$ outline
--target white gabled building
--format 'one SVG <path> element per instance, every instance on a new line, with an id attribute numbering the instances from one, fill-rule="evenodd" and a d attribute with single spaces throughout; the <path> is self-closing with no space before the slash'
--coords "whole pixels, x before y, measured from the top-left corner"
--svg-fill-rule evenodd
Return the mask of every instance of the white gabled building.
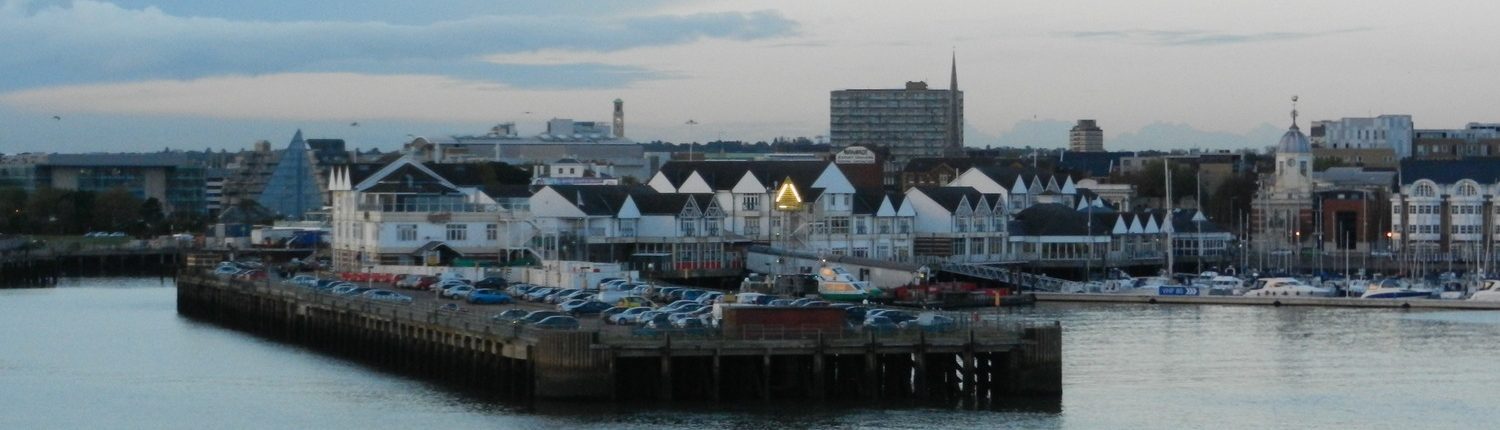
<path id="1" fill-rule="evenodd" d="M 914 215 L 910 210 L 902 211 L 904 198 L 898 194 L 888 194 L 878 190 L 858 190 L 837 163 L 814 160 L 769 160 L 763 161 L 674 161 L 667 163 L 646 185 L 661 193 L 711 194 L 722 211 L 726 239 L 737 244 L 747 245 L 756 243 L 826 255 L 842 255 L 909 262 L 912 243 L 909 227 L 903 234 L 901 225 L 909 226 Z M 796 198 L 795 210 L 779 210 L 776 204 L 776 193 L 784 187 L 789 187 Z"/>
<path id="2" fill-rule="evenodd" d="M 707 193 L 661 193 L 647 186 L 577 186 L 556 185 L 540 188 L 532 197 L 530 205 L 540 231 L 535 242 L 540 254 L 579 260 L 625 262 L 633 269 L 664 277 L 723 276 L 737 273 L 744 259 L 728 245 L 725 215 L 714 195 Z"/>
<path id="3" fill-rule="evenodd" d="M 341 270 L 357 270 L 372 265 L 449 265 L 463 259 L 479 264 L 529 256 L 526 248 L 534 230 L 526 225 L 530 217 L 523 183 L 517 187 L 493 184 L 494 169 L 511 167 L 503 165 L 461 164 L 426 164 L 404 157 L 386 165 L 356 164 L 332 168 L 329 179 L 332 204 L 331 221 L 334 265 Z"/>

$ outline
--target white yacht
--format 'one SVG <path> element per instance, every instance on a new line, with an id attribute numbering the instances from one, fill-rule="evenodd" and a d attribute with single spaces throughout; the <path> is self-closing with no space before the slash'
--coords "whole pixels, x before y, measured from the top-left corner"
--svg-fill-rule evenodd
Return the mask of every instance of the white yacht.
<path id="1" fill-rule="evenodd" d="M 1236 295 L 1243 292 L 1244 285 L 1244 281 L 1236 277 L 1220 275 L 1216 272 L 1209 271 L 1202 273 L 1192 281 L 1193 286 L 1205 289 L 1207 295 Z"/>
<path id="2" fill-rule="evenodd" d="M 1301 296 L 1324 297 L 1332 296 L 1333 289 L 1312 286 L 1294 278 L 1264 278 L 1256 281 L 1252 289 L 1242 294 L 1247 297 L 1294 297 Z"/>
<path id="3" fill-rule="evenodd" d="M 1473 293 L 1467 300 L 1471 301 L 1490 302 L 1500 302 L 1500 280 L 1484 280 L 1481 284 L 1478 290 Z"/>
<path id="4" fill-rule="evenodd" d="M 1114 280 L 1106 281 L 1102 292 L 1112 294 L 1151 296 L 1195 296 L 1204 295 L 1205 289 L 1198 286 L 1173 284 L 1167 277 L 1141 277 L 1124 280 Z"/>
<path id="5" fill-rule="evenodd" d="M 1360 297 L 1370 299 L 1396 299 L 1429 298 L 1434 296 L 1434 290 L 1423 286 L 1417 285 L 1400 278 L 1388 278 L 1383 280 L 1379 283 L 1370 285 Z"/>

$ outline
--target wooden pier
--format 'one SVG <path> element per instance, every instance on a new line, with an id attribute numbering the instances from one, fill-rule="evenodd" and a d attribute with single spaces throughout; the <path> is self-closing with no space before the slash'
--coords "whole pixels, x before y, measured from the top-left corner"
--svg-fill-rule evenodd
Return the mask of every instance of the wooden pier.
<path id="1" fill-rule="evenodd" d="M 447 312 L 413 305 L 390 304 L 326 295 L 300 288 L 262 283 L 227 282 L 211 276 L 184 274 L 178 277 L 178 311 L 188 316 L 463 385 L 489 393 L 519 399 L 584 399 L 698 401 L 779 400 L 914 400 L 955 401 L 981 408 L 1039 399 L 1056 401 L 1061 395 L 1061 328 L 1055 323 L 1036 325 L 977 323 L 944 333 L 905 331 L 881 335 L 858 332 L 830 333 L 771 328 L 725 336 L 714 334 L 685 335 L 668 333 L 644 336 L 625 327 L 598 327 L 579 330 L 544 330 L 490 321 L 488 314 Z"/>

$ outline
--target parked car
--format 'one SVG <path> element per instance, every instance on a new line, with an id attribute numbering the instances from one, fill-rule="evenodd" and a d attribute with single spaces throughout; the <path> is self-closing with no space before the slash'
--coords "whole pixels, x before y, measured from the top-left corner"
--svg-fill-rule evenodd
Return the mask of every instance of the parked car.
<path id="1" fill-rule="evenodd" d="M 422 279 L 422 275 L 413 275 L 408 274 L 408 275 L 399 275 L 393 285 L 399 289 L 419 289 L 418 286 Z"/>
<path id="2" fill-rule="evenodd" d="M 611 316 L 616 315 L 623 312 L 629 308 L 620 307 L 616 306 L 612 306 L 598 313 L 599 318 L 607 324 L 608 324 L 608 320 Z"/>
<path id="3" fill-rule="evenodd" d="M 414 289 L 425 290 L 429 290 L 432 285 L 437 283 L 441 280 L 435 276 L 429 276 L 425 275 L 419 277 L 415 284 Z"/>
<path id="4" fill-rule="evenodd" d="M 541 287 L 537 288 L 534 288 L 528 291 L 526 295 L 524 296 L 527 301 L 536 302 L 540 302 L 547 296 L 558 291 L 556 288 L 548 287 Z"/>
<path id="5" fill-rule="evenodd" d="M 831 304 L 829 302 L 818 300 L 812 300 L 802 304 L 801 307 L 827 307 Z"/>
<path id="6" fill-rule="evenodd" d="M 905 329 L 919 329 L 929 332 L 945 332 L 957 329 L 957 322 L 954 318 L 942 315 L 927 313 L 919 315 L 914 319 L 905 321 L 898 323 L 898 327 Z"/>
<path id="7" fill-rule="evenodd" d="M 458 300 L 464 299 L 476 288 L 466 285 L 453 285 L 443 290 L 439 294 L 441 297 Z"/>
<path id="8" fill-rule="evenodd" d="M 468 293 L 465 300 L 471 304 L 505 304 L 512 303 L 511 296 L 497 289 L 485 288 L 479 288 L 473 290 Z"/>
<path id="9" fill-rule="evenodd" d="M 533 289 L 538 288 L 538 287 L 529 284 L 521 283 L 512 283 L 504 289 L 507 293 L 517 297 L 524 296 Z"/>
<path id="10" fill-rule="evenodd" d="M 497 289 L 506 287 L 508 283 L 505 279 L 497 276 L 490 276 L 492 277 L 487 277 L 473 283 L 473 286 L 480 288 L 484 288 Z"/>
<path id="11" fill-rule="evenodd" d="M 844 310 L 846 315 L 846 319 L 853 322 L 862 322 L 866 317 L 868 310 L 866 307 L 847 303 L 836 303 L 829 306 Z"/>
<path id="12" fill-rule="evenodd" d="M 580 300 L 578 301 L 570 301 L 571 305 L 560 305 L 563 312 L 573 316 L 597 314 L 612 306 L 602 302 L 591 300 Z"/>
<path id="13" fill-rule="evenodd" d="M 413 302 L 413 297 L 387 290 L 377 289 L 373 289 L 361 293 L 362 297 L 375 301 L 388 302 L 402 304 L 408 304 Z"/>
<path id="14" fill-rule="evenodd" d="M 471 285 L 465 282 L 457 281 L 441 281 L 434 284 L 429 289 L 436 291 L 444 291 L 456 287 L 472 287 Z"/>
<path id="15" fill-rule="evenodd" d="M 767 303 L 767 306 L 786 307 L 793 306 L 793 300 L 787 299 L 774 299 Z"/>
<path id="16" fill-rule="evenodd" d="M 372 290 L 372 288 L 362 287 L 350 284 L 337 287 L 330 291 L 335 295 L 346 296 L 358 296 L 364 292 Z"/>
<path id="17" fill-rule="evenodd" d="M 655 294 L 653 298 L 665 302 L 670 302 L 672 293 L 682 289 L 681 287 L 668 287 L 658 286 L 655 290 Z"/>
<path id="18" fill-rule="evenodd" d="M 285 283 L 302 287 L 310 287 L 316 284 L 318 280 L 315 276 L 307 275 L 297 275 L 283 281 Z"/>
<path id="19" fill-rule="evenodd" d="M 550 316 L 532 324 L 533 328 L 563 330 L 575 330 L 579 328 L 580 324 L 576 318 L 569 316 Z"/>
<path id="20" fill-rule="evenodd" d="M 722 299 L 724 294 L 720 292 L 707 292 L 695 298 L 695 301 L 702 304 L 709 305 L 713 304 Z"/>
<path id="21" fill-rule="evenodd" d="M 511 309 L 502 312 L 491 317 L 492 321 L 508 323 L 517 321 L 527 316 L 531 312 L 523 309 Z"/>
<path id="22" fill-rule="evenodd" d="M 605 285 L 613 281 L 621 280 L 621 278 L 611 277 L 608 277 L 600 279 L 595 286 L 602 289 L 604 285 Z"/>
<path id="23" fill-rule="evenodd" d="M 640 313 L 634 317 L 630 324 L 640 325 L 659 317 L 665 321 L 669 313 L 657 310 Z"/>
<path id="24" fill-rule="evenodd" d="M 680 298 L 684 300 L 688 300 L 697 301 L 698 298 L 708 293 L 708 291 L 702 290 L 688 290 L 684 291 L 680 294 Z"/>
<path id="25" fill-rule="evenodd" d="M 540 310 L 536 311 L 532 311 L 525 316 L 515 321 L 517 324 L 528 324 L 538 322 L 545 318 L 553 316 L 563 316 L 561 312 L 550 310 Z"/>
<path id="26" fill-rule="evenodd" d="M 881 334 L 888 334 L 897 331 L 899 327 L 889 318 L 881 316 L 874 316 L 866 319 L 862 325 L 864 330 Z"/>
<path id="27" fill-rule="evenodd" d="M 627 296 L 619 299 L 614 302 L 615 306 L 627 308 L 644 307 L 649 307 L 653 306 L 653 303 L 643 297 L 635 296 Z"/>
<path id="28" fill-rule="evenodd" d="M 243 270 L 235 266 L 220 266 L 214 270 L 213 274 L 220 277 L 228 277 L 233 275 Z"/>
<path id="29" fill-rule="evenodd" d="M 674 323 L 674 327 L 686 334 L 703 334 L 707 332 L 707 327 L 700 318 L 687 318 Z"/>
<path id="30" fill-rule="evenodd" d="M 576 295 L 585 293 L 585 291 L 580 289 L 564 289 L 546 298 L 545 302 L 553 304 L 559 304 L 568 300 L 570 300 Z"/>
<path id="31" fill-rule="evenodd" d="M 916 319 L 916 316 L 904 311 L 884 309 L 877 310 L 871 311 L 866 316 L 877 316 L 884 317 L 890 320 L 895 324 L 911 320 Z"/>
<path id="32" fill-rule="evenodd" d="M 671 323 L 670 316 L 666 314 L 655 314 L 641 324 L 645 327 L 653 329 L 668 329 L 673 328 Z"/>
<path id="33" fill-rule="evenodd" d="M 654 311 L 648 307 L 635 307 L 633 308 L 629 308 L 615 315 L 607 317 L 603 320 L 608 324 L 624 325 L 633 324 L 638 316 L 642 313 Z"/>

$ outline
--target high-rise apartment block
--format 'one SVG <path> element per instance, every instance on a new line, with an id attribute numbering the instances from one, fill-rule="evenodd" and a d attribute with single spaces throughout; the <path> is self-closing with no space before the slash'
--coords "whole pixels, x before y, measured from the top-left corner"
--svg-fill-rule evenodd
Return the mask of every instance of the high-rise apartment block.
<path id="1" fill-rule="evenodd" d="M 1102 129 L 1098 127 L 1095 120 L 1089 119 L 1081 119 L 1070 131 L 1069 149 L 1072 151 L 1089 152 L 1103 152 L 1103 138 Z"/>
<path id="2" fill-rule="evenodd" d="M 956 66 L 955 60 L 948 89 L 930 89 L 925 82 L 908 82 L 903 89 L 851 89 L 831 91 L 830 145 L 836 150 L 852 146 L 862 146 L 886 153 L 884 162 L 885 184 L 894 187 L 902 167 L 912 159 L 963 156 L 963 94 L 957 89 Z"/>

